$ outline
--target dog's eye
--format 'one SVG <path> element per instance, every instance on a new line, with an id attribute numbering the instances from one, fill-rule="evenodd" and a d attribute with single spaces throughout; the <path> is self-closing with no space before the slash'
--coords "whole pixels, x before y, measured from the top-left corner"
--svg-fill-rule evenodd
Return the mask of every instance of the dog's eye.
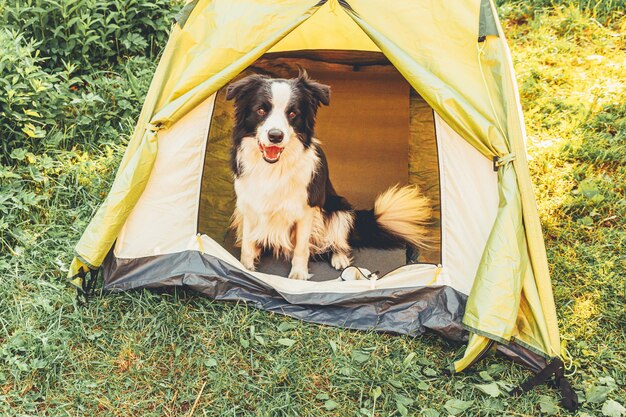
<path id="1" fill-rule="evenodd" d="M 265 116 L 266 115 L 266 111 L 262 108 L 261 108 L 257 110 L 257 114 L 261 116 Z"/>
<path id="2" fill-rule="evenodd" d="M 292 119 L 296 117 L 296 113 L 292 111 L 288 113 L 288 117 L 291 119 Z"/>

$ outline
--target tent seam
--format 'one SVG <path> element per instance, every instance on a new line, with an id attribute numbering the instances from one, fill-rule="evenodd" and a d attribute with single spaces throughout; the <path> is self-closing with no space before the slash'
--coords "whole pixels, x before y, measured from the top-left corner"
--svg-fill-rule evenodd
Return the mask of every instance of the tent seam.
<path id="1" fill-rule="evenodd" d="M 95 270 L 99 268 L 98 266 L 94 266 L 91 262 L 89 262 L 81 255 L 77 252 L 75 252 L 75 257 L 89 268 L 93 270 Z"/>
<path id="2" fill-rule="evenodd" d="M 461 325 L 464 329 L 468 330 L 468 331 L 495 341 L 499 343 L 504 345 L 508 345 L 511 341 L 504 338 L 473 327 L 468 325 L 463 322 L 462 321 Z"/>
<path id="3" fill-rule="evenodd" d="M 461 326 L 465 329 L 480 336 L 486 337 L 499 343 L 506 346 L 513 342 L 514 343 L 546 359 L 550 359 L 556 357 L 543 352 L 537 348 L 530 345 L 526 343 L 515 337 L 511 337 L 511 339 L 507 340 L 504 338 L 470 326 L 462 322 Z"/>
<path id="4" fill-rule="evenodd" d="M 561 358 L 558 356 L 553 356 L 544 352 L 543 352 L 537 348 L 532 346 L 529 344 L 522 341 L 516 337 L 511 337 L 511 341 L 528 350 L 546 359 L 548 359 Z"/>

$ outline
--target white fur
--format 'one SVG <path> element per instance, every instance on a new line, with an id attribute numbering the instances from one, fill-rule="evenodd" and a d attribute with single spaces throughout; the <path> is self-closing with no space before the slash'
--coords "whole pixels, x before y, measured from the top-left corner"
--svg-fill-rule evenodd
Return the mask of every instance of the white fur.
<path id="1" fill-rule="evenodd" d="M 250 235 L 245 237 L 264 247 L 272 248 L 277 255 L 282 252 L 289 257 L 292 253 L 294 244 L 292 234 L 295 223 L 303 217 L 308 206 L 308 196 L 307 187 L 320 160 L 312 149 L 305 149 L 299 140 L 292 140 L 286 145 L 278 163 L 270 164 L 263 160 L 254 137 L 243 139 L 238 155 L 239 163 L 242 171 L 234 182 L 237 199 L 234 223 L 238 229 L 238 238 L 243 240 L 242 217 L 250 222 Z"/>
<path id="2" fill-rule="evenodd" d="M 263 122 L 257 129 L 257 138 L 262 145 L 267 146 L 277 146 L 286 147 L 293 139 L 298 140 L 286 115 L 287 109 L 292 93 L 291 87 L 288 83 L 280 81 L 273 81 L 271 85 L 272 101 L 272 109 Z M 282 142 L 278 144 L 274 144 L 269 140 L 268 133 L 272 129 L 278 129 L 284 134 L 284 138 Z"/>

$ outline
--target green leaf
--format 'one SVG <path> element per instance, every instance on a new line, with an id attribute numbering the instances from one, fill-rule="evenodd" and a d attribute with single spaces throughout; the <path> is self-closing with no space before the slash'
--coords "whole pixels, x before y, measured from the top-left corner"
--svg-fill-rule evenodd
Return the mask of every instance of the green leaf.
<path id="1" fill-rule="evenodd" d="M 402 404 L 406 406 L 409 406 L 413 404 L 414 400 L 410 398 L 400 394 L 395 394 L 394 397 L 396 401 L 397 402 Z"/>
<path id="2" fill-rule="evenodd" d="M 593 203 L 598 204 L 605 200 L 605 197 L 601 194 L 597 194 L 590 198 L 590 199 Z"/>
<path id="3" fill-rule="evenodd" d="M 422 381 L 418 383 L 417 388 L 423 391 L 425 391 L 429 389 L 429 385 L 426 382 Z"/>
<path id="4" fill-rule="evenodd" d="M 382 390 L 380 386 L 375 386 L 370 392 L 370 397 L 374 400 L 378 399 L 381 396 Z"/>
<path id="5" fill-rule="evenodd" d="M 351 353 L 352 360 L 358 363 L 364 363 L 369 360 L 370 354 L 371 353 L 362 350 L 353 350 Z"/>
<path id="6" fill-rule="evenodd" d="M 240 338 L 240 343 L 242 347 L 247 348 L 248 348 L 250 344 L 248 340 L 244 338 Z"/>
<path id="7" fill-rule="evenodd" d="M 488 395 L 495 398 L 502 394 L 497 383 L 493 382 L 492 383 L 486 384 L 475 384 L 476 387 L 483 392 Z"/>
<path id="8" fill-rule="evenodd" d="M 293 323 L 286 322 L 282 322 L 278 327 L 278 331 L 282 332 L 286 332 L 291 330 L 297 327 L 297 325 Z"/>
<path id="9" fill-rule="evenodd" d="M 396 406 L 401 416 L 406 416 L 408 415 L 408 411 L 407 407 L 402 404 L 398 402 L 397 401 Z"/>
<path id="10" fill-rule="evenodd" d="M 335 355 L 337 352 L 337 344 L 334 340 L 330 340 L 329 342 L 331 349 Z"/>
<path id="11" fill-rule="evenodd" d="M 493 379 L 491 375 L 486 371 L 481 371 L 480 373 L 479 371 L 479 376 L 485 381 L 493 381 Z"/>
<path id="12" fill-rule="evenodd" d="M 21 161 L 25 159 L 27 153 L 28 153 L 27 149 L 21 148 L 16 148 L 11 151 L 10 156 L 13 160 L 14 159 Z"/>
<path id="13" fill-rule="evenodd" d="M 436 370 L 426 367 L 428 368 L 424 368 L 422 372 L 423 372 L 424 375 L 433 377 L 438 375 L 438 373 Z"/>
<path id="14" fill-rule="evenodd" d="M 419 357 L 417 360 L 418 363 L 425 366 L 435 366 L 435 363 L 432 361 L 424 357 Z"/>
<path id="15" fill-rule="evenodd" d="M 505 393 L 512 391 L 513 387 L 514 386 L 509 383 L 507 383 L 503 381 L 497 381 L 496 383 L 501 389 L 505 391 Z"/>
<path id="16" fill-rule="evenodd" d="M 324 408 L 329 411 L 336 409 L 338 407 L 338 403 L 332 400 L 327 400 L 324 404 Z"/>
<path id="17" fill-rule="evenodd" d="M 295 340 L 287 338 L 280 338 L 279 340 L 278 338 L 278 343 L 284 346 L 290 347 L 294 345 L 296 342 Z"/>
<path id="18" fill-rule="evenodd" d="M 23 110 L 26 115 L 36 117 L 42 117 L 41 114 L 34 110 L 29 109 L 25 109 Z"/>
<path id="19" fill-rule="evenodd" d="M 595 385 L 590 387 L 586 390 L 585 395 L 587 401 L 593 403 L 601 403 L 605 401 L 609 392 L 612 390 L 610 387 L 604 386 L 597 386 Z"/>
<path id="20" fill-rule="evenodd" d="M 610 388 L 615 389 L 617 388 L 617 385 L 615 380 L 610 376 L 603 376 L 605 377 L 600 377 L 598 380 L 599 384 L 604 385 L 605 385 Z"/>
<path id="21" fill-rule="evenodd" d="M 409 353 L 403 361 L 403 366 L 406 367 L 410 365 L 413 359 L 416 355 L 416 353 L 412 352 L 410 353 Z"/>
<path id="22" fill-rule="evenodd" d="M 209 367 L 213 367 L 217 366 L 217 362 L 216 359 L 212 358 L 210 358 L 205 361 L 205 366 Z"/>
<path id="23" fill-rule="evenodd" d="M 388 380 L 388 382 L 389 384 L 396 388 L 401 388 L 403 387 L 403 383 L 400 381 L 392 379 Z"/>
<path id="24" fill-rule="evenodd" d="M 351 376 L 353 373 L 353 369 L 350 367 L 346 366 L 339 369 L 339 373 L 344 376 Z"/>
<path id="25" fill-rule="evenodd" d="M 319 400 L 324 401 L 329 399 L 329 395 L 326 393 L 319 393 L 321 394 L 317 394 L 315 398 Z"/>
<path id="26" fill-rule="evenodd" d="M 458 415 L 462 413 L 470 407 L 473 403 L 473 401 L 466 401 L 455 399 L 450 399 L 445 403 L 444 407 L 450 415 L 454 416 Z"/>
<path id="27" fill-rule="evenodd" d="M 558 408 L 553 398 L 551 397 L 542 395 L 539 399 L 539 403 L 540 409 L 542 413 L 547 415 L 551 415 L 555 414 L 558 410 Z"/>
<path id="28" fill-rule="evenodd" d="M 600 192 L 595 182 L 595 181 L 589 179 L 585 179 L 578 184 L 578 189 L 581 195 L 582 195 L 586 198 L 591 199 Z"/>
<path id="29" fill-rule="evenodd" d="M 434 409 L 428 408 L 429 409 L 424 409 L 421 411 L 421 415 L 424 417 L 440 417 L 440 413 Z"/>
<path id="30" fill-rule="evenodd" d="M 621 417 L 626 415 L 626 408 L 619 403 L 613 400 L 607 400 L 604 404 L 601 411 L 604 416 L 611 417 Z"/>

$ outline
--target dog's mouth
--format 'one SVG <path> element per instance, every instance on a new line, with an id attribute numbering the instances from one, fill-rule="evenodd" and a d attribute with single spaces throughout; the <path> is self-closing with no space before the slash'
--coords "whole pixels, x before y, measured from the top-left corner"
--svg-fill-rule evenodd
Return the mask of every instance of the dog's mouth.
<path id="1" fill-rule="evenodd" d="M 284 149 L 283 147 L 275 146 L 265 146 L 259 142 L 259 148 L 262 154 L 264 160 L 269 163 L 274 163 L 278 161 Z"/>

